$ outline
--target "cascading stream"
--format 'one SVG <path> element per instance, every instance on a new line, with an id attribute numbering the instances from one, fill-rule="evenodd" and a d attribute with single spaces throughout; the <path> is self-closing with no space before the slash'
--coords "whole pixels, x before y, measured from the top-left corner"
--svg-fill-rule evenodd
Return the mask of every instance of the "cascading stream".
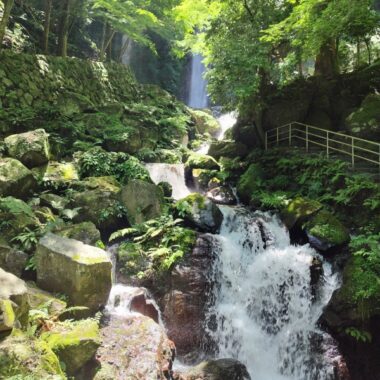
<path id="1" fill-rule="evenodd" d="M 320 280 L 318 293 L 314 302 L 311 287 L 311 274 L 310 269 L 313 257 L 322 258 L 309 246 L 291 246 L 288 233 L 276 217 L 269 214 L 259 213 L 253 214 L 244 209 L 223 206 L 224 221 L 219 235 L 215 236 L 216 261 L 210 276 L 215 285 L 207 317 L 208 334 L 218 349 L 217 356 L 235 358 L 246 364 L 252 378 L 260 380 L 321 380 L 334 379 L 333 370 L 334 358 L 329 357 L 323 345 L 328 346 L 328 335 L 319 330 L 316 325 L 324 307 L 338 284 L 337 277 L 331 273 L 331 267 L 323 262 L 324 278 Z"/>

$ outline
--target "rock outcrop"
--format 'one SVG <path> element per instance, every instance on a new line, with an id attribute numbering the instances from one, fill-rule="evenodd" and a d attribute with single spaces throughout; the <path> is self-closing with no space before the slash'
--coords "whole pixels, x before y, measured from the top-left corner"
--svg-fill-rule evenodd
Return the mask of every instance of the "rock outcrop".
<path id="1" fill-rule="evenodd" d="M 39 240 L 36 252 L 36 256 L 37 284 L 43 289 L 50 291 L 63 293 L 67 295 L 71 304 L 76 305 L 85 306 L 94 311 L 99 310 L 102 306 L 106 304 L 112 284 L 111 277 L 111 262 L 106 252 L 98 248 L 86 245 L 79 241 L 62 237 L 49 233 Z"/>
<path id="2" fill-rule="evenodd" d="M 8 136 L 4 140 L 9 156 L 18 160 L 29 168 L 38 167 L 48 162 L 50 157 L 48 134 L 42 129 L 38 129 L 33 131 Z"/>
<path id="3" fill-rule="evenodd" d="M 22 273 L 26 266 L 28 259 L 28 255 L 22 251 L 13 248 L 9 246 L 4 244 L 0 244 L 0 267 L 9 272 L 21 278 Z"/>

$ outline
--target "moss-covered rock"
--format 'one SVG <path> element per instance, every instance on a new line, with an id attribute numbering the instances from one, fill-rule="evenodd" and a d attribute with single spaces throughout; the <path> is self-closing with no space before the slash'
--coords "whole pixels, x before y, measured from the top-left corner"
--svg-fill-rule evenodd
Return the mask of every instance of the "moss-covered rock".
<path id="1" fill-rule="evenodd" d="M 16 320 L 21 326 L 25 327 L 28 320 L 29 304 L 27 292 L 27 288 L 25 282 L 12 274 L 7 272 L 0 268 L 0 300 L 2 303 L 0 318 L 0 332 L 11 330 Z"/>
<path id="2" fill-rule="evenodd" d="M 90 222 L 84 222 L 82 223 L 69 225 L 62 228 L 54 232 L 58 235 L 66 238 L 73 239 L 80 241 L 88 245 L 94 245 L 101 240 L 101 236 L 99 231 L 96 227 L 94 223 Z"/>
<path id="3" fill-rule="evenodd" d="M 264 179 L 264 173 L 262 168 L 259 164 L 255 163 L 250 165 L 246 171 L 240 178 L 237 185 L 237 193 L 239 197 L 244 203 L 248 204 L 251 200 L 253 193 L 261 188 L 262 183 Z"/>
<path id="4" fill-rule="evenodd" d="M 21 277 L 23 270 L 24 270 L 28 260 L 28 255 L 21 251 L 13 248 L 5 244 L 0 244 L 0 267 L 9 272 L 19 277 Z"/>
<path id="5" fill-rule="evenodd" d="M 0 161 L 0 196 L 5 196 L 12 195 L 19 198 L 25 198 L 33 192 L 37 187 L 37 183 L 31 171 L 27 168 L 19 161 L 15 159 L 11 158 L 2 158 Z"/>
<path id="6" fill-rule="evenodd" d="M 132 224 L 139 224 L 151 219 L 158 217 L 162 211 L 164 197 L 161 189 L 159 186 L 139 180 L 131 180 L 127 185 L 122 188 L 121 201 L 127 211 L 128 221 Z"/>
<path id="7" fill-rule="evenodd" d="M 210 146 L 208 154 L 218 160 L 222 157 L 232 158 L 239 157 L 245 157 L 249 152 L 247 147 L 245 144 L 231 140 L 224 140 L 222 141 L 213 141 Z"/>
<path id="8" fill-rule="evenodd" d="M 76 322 L 68 323 L 56 324 L 53 329 L 48 332 L 42 334 L 41 339 L 45 341 L 55 354 L 56 354 L 60 361 L 64 363 L 65 372 L 69 375 L 74 375 L 76 371 L 83 367 L 91 358 L 93 358 L 101 342 L 100 338 L 98 322 L 94 320 L 87 319 Z"/>
<path id="9" fill-rule="evenodd" d="M 202 231 L 215 233 L 219 230 L 223 220 L 223 214 L 215 204 L 207 198 L 198 193 L 194 193 L 179 201 L 174 205 L 180 215 L 184 217 L 185 221 Z"/>
<path id="10" fill-rule="evenodd" d="M 27 229 L 34 229 L 38 225 L 38 221 L 33 212 L 32 208 L 28 204 L 21 200 L 16 198 L 10 197 L 0 198 L 0 216 L 2 223 L 0 240 L 4 243 L 12 243 L 12 239 L 14 239 L 19 233 L 23 232 Z"/>
<path id="11" fill-rule="evenodd" d="M 48 311 L 50 315 L 58 315 L 65 311 L 67 304 L 66 302 L 53 296 L 52 294 L 48 292 L 38 288 L 33 282 L 28 282 L 27 285 L 28 300 L 31 309 L 39 309 L 47 306 Z"/>
<path id="12" fill-rule="evenodd" d="M 208 190 L 210 181 L 214 178 L 217 173 L 217 172 L 213 170 L 201 169 L 192 169 L 190 174 L 188 170 L 185 170 L 185 175 L 192 180 L 189 182 L 191 182 L 193 186 L 196 190 L 201 192 L 206 191 Z"/>
<path id="13" fill-rule="evenodd" d="M 346 120 L 346 125 L 349 132 L 356 136 L 361 138 L 368 139 L 378 140 L 380 132 L 380 94 L 369 94 L 363 101 L 359 109 L 358 109 L 349 115 Z"/>
<path id="14" fill-rule="evenodd" d="M 48 162 L 50 157 L 50 151 L 48 137 L 48 135 L 43 128 L 28 132 L 9 136 L 4 140 L 9 156 L 18 160 L 29 168 L 38 167 Z"/>
<path id="15" fill-rule="evenodd" d="M 191 169 L 195 169 L 195 168 L 199 169 L 218 170 L 220 169 L 220 167 L 216 160 L 213 157 L 206 155 L 198 153 L 192 153 L 188 158 L 186 163 L 186 167 Z"/>
<path id="16" fill-rule="evenodd" d="M 99 177 L 88 177 L 83 180 L 73 184 L 73 188 L 81 191 L 88 190 L 101 190 L 107 192 L 113 193 L 114 194 L 118 194 L 121 190 L 121 186 L 114 176 L 101 176 Z"/>
<path id="17" fill-rule="evenodd" d="M 58 358 L 44 341 L 29 337 L 17 331 L 14 335 L 8 337 L 0 343 L 0 378 L 5 379 L 11 379 L 15 378 L 20 379 L 41 380 L 39 379 L 50 380 L 65 380 L 66 377 L 61 368 Z"/>
<path id="18" fill-rule="evenodd" d="M 304 225 L 310 244 L 316 248 L 324 251 L 330 248 L 342 245 L 348 243 L 350 239 L 349 233 L 347 229 L 336 217 L 326 210 L 322 210 L 317 212 L 314 216 L 311 216 L 310 220 Z"/>
<path id="19" fill-rule="evenodd" d="M 52 210 L 59 211 L 65 209 L 69 201 L 68 199 L 58 195 L 51 193 L 44 193 L 40 195 L 40 205 L 42 206 L 51 208 Z"/>
<path id="20" fill-rule="evenodd" d="M 307 221 L 311 216 L 315 214 L 323 208 L 322 204 L 317 201 L 304 198 L 300 197 L 297 197 L 287 204 L 286 207 L 281 210 L 281 218 L 285 225 L 290 229 L 297 225 L 299 227 Z"/>
<path id="21" fill-rule="evenodd" d="M 76 165 L 70 162 L 50 162 L 45 166 L 40 168 L 36 168 L 35 171 L 37 177 L 40 177 L 42 182 L 46 188 L 50 188 L 54 190 L 61 188 L 66 188 L 74 181 L 78 181 L 79 177 Z"/>
<path id="22" fill-rule="evenodd" d="M 37 246 L 36 255 L 37 285 L 43 289 L 54 292 L 59 292 L 67 295 L 71 304 L 76 305 L 85 306 L 94 311 L 105 305 L 112 285 L 111 276 L 111 262 L 109 257 L 106 252 L 98 248 L 87 245 L 75 240 L 62 237 L 49 233 L 42 238 Z"/>
<path id="23" fill-rule="evenodd" d="M 196 129 L 198 133 L 203 135 L 207 133 L 216 138 L 221 129 L 221 128 L 217 120 L 209 113 L 205 111 L 201 110 L 195 110 L 190 108 L 188 109 L 195 124 Z"/>

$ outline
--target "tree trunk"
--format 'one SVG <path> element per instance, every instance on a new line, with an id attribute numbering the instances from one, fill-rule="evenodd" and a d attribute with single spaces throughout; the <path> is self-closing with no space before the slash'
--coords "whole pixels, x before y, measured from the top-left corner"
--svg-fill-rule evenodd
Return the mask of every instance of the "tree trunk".
<path id="1" fill-rule="evenodd" d="M 356 48 L 357 52 L 356 50 L 356 66 L 357 68 L 360 67 L 361 57 L 361 48 L 360 39 L 357 39 Z"/>
<path id="2" fill-rule="evenodd" d="M 107 28 L 105 40 L 104 43 L 101 48 L 100 55 L 100 60 L 102 63 L 105 59 L 106 52 L 108 49 L 111 43 L 116 32 L 112 30 L 110 26 L 107 23 Z"/>
<path id="3" fill-rule="evenodd" d="M 43 50 L 46 55 L 48 55 L 49 51 L 49 38 L 50 30 L 51 18 L 52 4 L 52 0 L 45 0 L 45 18 L 44 22 L 43 41 Z"/>
<path id="4" fill-rule="evenodd" d="M 370 39 L 367 39 L 366 37 L 365 42 L 366 46 L 368 55 L 368 64 L 371 65 L 372 63 L 372 58 L 371 43 Z"/>
<path id="5" fill-rule="evenodd" d="M 2 45 L 8 23 L 9 22 L 10 14 L 14 4 L 14 0 L 3 0 L 4 6 L 3 16 L 0 22 L 0 52 L 2 48 Z"/>
<path id="6" fill-rule="evenodd" d="M 72 0 L 63 0 L 61 9 L 61 13 L 59 25 L 58 42 L 58 55 L 62 56 L 63 57 L 67 57 L 68 32 L 69 28 L 69 23 L 71 3 Z"/>
<path id="7" fill-rule="evenodd" d="M 324 44 L 321 48 L 319 53 L 317 56 L 315 64 L 315 76 L 333 77 L 339 74 L 339 69 L 337 49 L 337 42 L 334 40 L 330 40 Z"/>

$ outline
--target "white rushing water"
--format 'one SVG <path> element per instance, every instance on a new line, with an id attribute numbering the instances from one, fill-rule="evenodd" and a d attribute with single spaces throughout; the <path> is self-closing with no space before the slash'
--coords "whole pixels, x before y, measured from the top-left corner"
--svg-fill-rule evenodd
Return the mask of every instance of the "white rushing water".
<path id="1" fill-rule="evenodd" d="M 322 380 L 333 379 L 333 366 L 327 352 L 318 351 L 327 336 L 316 327 L 317 321 L 337 285 L 337 279 L 326 262 L 323 266 L 325 275 L 314 303 L 310 283 L 311 279 L 310 266 L 312 259 L 319 255 L 309 246 L 292 246 L 287 231 L 276 217 L 261 213 L 252 214 L 243 209 L 223 206 L 224 221 L 219 235 L 215 236 L 215 246 L 217 257 L 211 276 L 215 286 L 207 318 L 208 332 L 218 351 L 217 356 L 235 358 L 246 364 L 253 380 Z"/>
<path id="2" fill-rule="evenodd" d="M 159 184 L 161 182 L 166 182 L 170 184 L 173 190 L 172 197 L 177 200 L 185 197 L 191 193 L 185 182 L 184 169 L 184 164 L 173 164 L 155 163 L 151 163 L 145 165 L 149 173 L 152 180 L 155 184 Z"/>
<path id="3" fill-rule="evenodd" d="M 209 102 L 207 91 L 207 82 L 204 77 L 204 74 L 206 70 L 205 66 L 203 63 L 203 57 L 197 53 L 192 56 L 191 73 L 190 86 L 189 91 L 188 106 L 195 108 L 201 109 L 207 107 Z"/>

